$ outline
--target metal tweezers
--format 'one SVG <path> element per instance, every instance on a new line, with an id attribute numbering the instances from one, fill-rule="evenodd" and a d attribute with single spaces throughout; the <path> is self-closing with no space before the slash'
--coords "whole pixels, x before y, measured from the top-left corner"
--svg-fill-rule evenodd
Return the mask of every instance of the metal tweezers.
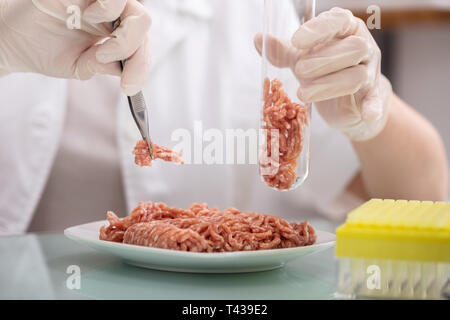
<path id="1" fill-rule="evenodd" d="M 151 159 L 154 160 L 154 156 L 151 142 L 149 134 L 149 121 L 148 112 L 143 93 L 140 90 L 136 95 L 127 97 L 131 113 L 141 134 L 143 139 L 147 142 L 149 149 Z M 112 23 L 113 29 L 114 30 L 119 26 L 121 22 L 120 18 Z M 120 65 L 123 72 L 124 65 L 126 61 L 120 61 Z"/>

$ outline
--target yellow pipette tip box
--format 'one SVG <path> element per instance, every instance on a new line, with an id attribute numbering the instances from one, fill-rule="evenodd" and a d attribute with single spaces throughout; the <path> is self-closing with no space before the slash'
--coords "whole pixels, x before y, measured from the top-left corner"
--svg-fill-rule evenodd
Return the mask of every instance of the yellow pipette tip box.
<path id="1" fill-rule="evenodd" d="M 338 281 L 339 293 L 348 296 L 426 299 L 449 298 L 450 290 L 450 203 L 440 202 L 372 199 L 349 213 L 345 224 L 337 228 L 336 255 L 339 261 L 339 277 Z"/>

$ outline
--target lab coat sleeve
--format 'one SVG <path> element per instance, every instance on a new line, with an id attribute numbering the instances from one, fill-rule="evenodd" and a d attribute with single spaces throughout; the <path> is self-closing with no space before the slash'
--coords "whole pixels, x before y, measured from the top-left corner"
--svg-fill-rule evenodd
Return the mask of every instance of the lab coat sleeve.
<path id="1" fill-rule="evenodd" d="M 0 235 L 11 235 L 26 232 L 51 170 L 53 162 L 59 146 L 59 142 L 64 125 L 66 92 L 66 81 L 35 74 L 17 73 L 0 79 L 0 197 Z"/>

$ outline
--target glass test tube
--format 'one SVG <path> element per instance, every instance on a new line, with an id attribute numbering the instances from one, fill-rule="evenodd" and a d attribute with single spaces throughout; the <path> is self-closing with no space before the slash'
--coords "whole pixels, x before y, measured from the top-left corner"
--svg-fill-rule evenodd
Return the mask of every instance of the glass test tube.
<path id="1" fill-rule="evenodd" d="M 295 189 L 305 181 L 309 172 L 309 156 L 311 105 L 304 103 L 298 99 L 297 94 L 299 83 L 292 70 L 295 64 L 295 58 L 298 51 L 291 45 L 291 38 L 300 25 L 315 16 L 315 0 L 264 0 L 264 25 L 262 34 L 258 35 L 261 44 L 262 66 L 262 93 L 261 134 L 259 154 L 259 170 L 262 180 L 270 187 L 280 191 L 286 191 Z"/>

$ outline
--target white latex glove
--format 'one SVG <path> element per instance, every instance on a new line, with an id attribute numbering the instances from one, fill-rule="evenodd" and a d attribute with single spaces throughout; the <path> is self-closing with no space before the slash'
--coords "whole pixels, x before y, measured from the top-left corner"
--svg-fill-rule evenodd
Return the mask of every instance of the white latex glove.
<path id="1" fill-rule="evenodd" d="M 303 102 L 314 103 L 319 113 L 329 125 L 341 131 L 352 140 L 358 141 L 371 139 L 381 132 L 386 123 L 392 90 L 390 83 L 381 73 L 381 52 L 366 26 L 362 20 L 353 16 L 350 11 L 339 8 L 334 8 L 329 11 L 325 12 L 305 23 L 295 32 L 290 43 L 283 42 L 275 38 L 269 39 L 267 55 L 270 62 L 278 67 L 291 67 L 300 82 L 298 96 Z M 261 42 L 261 34 L 255 38 L 256 47 L 260 52 Z"/>
<path id="2" fill-rule="evenodd" d="M 151 18 L 147 10 L 136 0 L 0 0 L 0 75 L 16 72 L 33 72 L 55 77 L 86 80 L 97 74 L 107 74 L 121 76 L 121 86 L 126 95 L 133 95 L 142 89 L 149 75 L 151 55 L 150 42 L 147 34 L 151 24 Z M 67 8 L 72 5 L 77 5 L 81 10 L 81 30 L 68 28 L 66 23 L 71 14 L 67 13 Z M 111 22 L 120 17 L 122 21 L 121 25 L 112 33 Z M 127 59 L 123 74 L 117 61 Z"/>

